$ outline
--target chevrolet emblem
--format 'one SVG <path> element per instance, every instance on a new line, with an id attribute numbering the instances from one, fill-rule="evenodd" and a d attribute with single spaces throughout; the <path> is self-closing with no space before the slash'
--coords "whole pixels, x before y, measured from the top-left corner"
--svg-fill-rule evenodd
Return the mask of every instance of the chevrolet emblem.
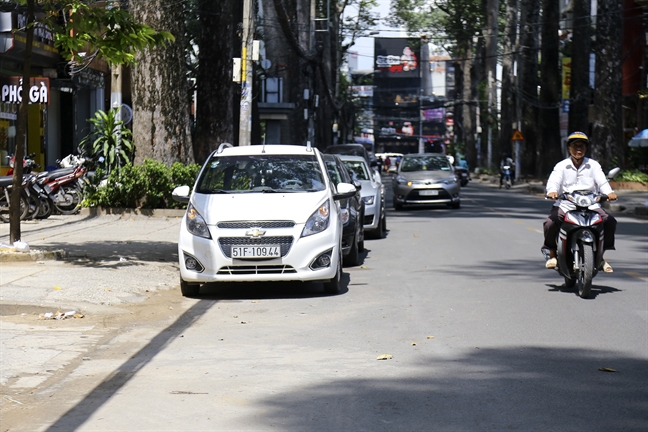
<path id="1" fill-rule="evenodd" d="M 266 231 L 258 227 L 254 227 L 247 231 L 246 231 L 245 235 L 248 236 L 255 238 L 258 238 L 264 235 L 265 235 Z"/>

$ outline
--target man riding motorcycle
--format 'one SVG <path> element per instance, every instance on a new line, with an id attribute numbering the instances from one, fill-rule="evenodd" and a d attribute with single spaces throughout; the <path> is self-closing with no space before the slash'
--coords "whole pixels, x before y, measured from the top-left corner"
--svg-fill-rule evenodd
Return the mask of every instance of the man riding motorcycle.
<path id="1" fill-rule="evenodd" d="M 585 157 L 589 142 L 587 135 L 581 132 L 575 132 L 568 136 L 568 145 L 570 157 L 556 164 L 547 182 L 546 189 L 546 196 L 556 201 L 543 225 L 544 229 L 544 248 L 548 249 L 550 258 L 546 261 L 545 268 L 552 269 L 557 266 L 556 245 L 556 238 L 567 211 L 574 210 L 576 206 L 567 200 L 558 200 L 561 193 L 581 190 L 597 191 L 608 196 L 609 201 L 617 200 L 617 195 L 612 189 L 599 163 L 592 159 Z M 604 224 L 604 250 L 614 250 L 614 236 L 616 228 L 616 219 L 610 215 L 597 203 L 589 208 L 599 213 Z M 603 260 L 603 271 L 607 273 L 614 272 L 608 261 Z"/>

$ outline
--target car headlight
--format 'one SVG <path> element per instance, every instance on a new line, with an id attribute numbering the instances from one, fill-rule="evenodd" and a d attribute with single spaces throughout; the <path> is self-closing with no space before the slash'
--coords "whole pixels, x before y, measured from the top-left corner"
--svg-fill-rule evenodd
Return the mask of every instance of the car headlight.
<path id="1" fill-rule="evenodd" d="M 186 214 L 186 222 L 187 230 L 193 235 L 205 238 L 210 239 L 211 237 L 207 224 L 203 218 L 194 207 L 191 203 L 188 206 Z"/>
<path id="2" fill-rule="evenodd" d="M 328 199 L 309 217 L 302 232 L 301 237 L 305 237 L 311 235 L 321 232 L 327 229 L 329 225 L 330 219 L 330 205 Z"/>
<path id="3" fill-rule="evenodd" d="M 454 178 L 449 178 L 443 181 L 442 183 L 448 185 L 456 183 L 456 178 L 452 177 Z"/>
<path id="4" fill-rule="evenodd" d="M 407 181 L 404 177 L 399 175 L 399 176 L 396 177 L 396 183 L 398 184 L 402 184 L 407 183 Z"/>
<path id="5" fill-rule="evenodd" d="M 373 196 L 364 196 L 366 197 L 362 197 L 362 199 L 366 205 L 373 205 L 375 197 Z"/>

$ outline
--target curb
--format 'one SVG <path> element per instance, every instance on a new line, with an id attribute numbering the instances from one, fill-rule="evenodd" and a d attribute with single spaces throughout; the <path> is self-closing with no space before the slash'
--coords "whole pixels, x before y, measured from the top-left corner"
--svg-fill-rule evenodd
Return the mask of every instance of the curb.
<path id="1" fill-rule="evenodd" d="M 67 257 L 67 253 L 62 250 L 54 250 L 50 251 L 44 250 L 31 250 L 27 252 L 18 252 L 13 249 L 7 249 L 0 252 L 0 262 L 4 263 L 11 262 L 26 262 L 52 260 L 62 260 Z"/>
<path id="2" fill-rule="evenodd" d="M 79 213 L 79 215 L 84 216 L 94 217 L 108 215 L 133 216 L 156 217 L 175 217 L 182 218 L 187 210 L 181 209 L 146 209 L 124 208 L 109 208 L 93 207 L 91 208 L 82 208 Z"/>

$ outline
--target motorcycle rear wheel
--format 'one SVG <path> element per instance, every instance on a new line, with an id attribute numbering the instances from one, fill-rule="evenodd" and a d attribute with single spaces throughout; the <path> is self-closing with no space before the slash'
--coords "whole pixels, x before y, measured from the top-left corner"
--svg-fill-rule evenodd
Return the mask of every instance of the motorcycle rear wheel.
<path id="1" fill-rule="evenodd" d="M 80 210 L 82 201 L 83 200 L 80 191 L 76 187 L 70 186 L 63 186 L 61 191 L 66 197 L 66 203 L 62 204 L 58 204 L 55 200 L 53 200 L 54 206 L 58 212 L 64 215 L 71 215 L 75 214 Z"/>
<path id="2" fill-rule="evenodd" d="M 594 258 L 593 245 L 585 243 L 580 245 L 579 260 L 579 272 L 576 287 L 578 295 L 582 298 L 587 298 L 590 296 L 594 269 Z"/>
<path id="3" fill-rule="evenodd" d="M 49 218 L 50 217 L 53 211 L 53 206 L 51 200 L 48 198 L 42 198 L 38 212 L 35 218 L 40 220 Z"/>

